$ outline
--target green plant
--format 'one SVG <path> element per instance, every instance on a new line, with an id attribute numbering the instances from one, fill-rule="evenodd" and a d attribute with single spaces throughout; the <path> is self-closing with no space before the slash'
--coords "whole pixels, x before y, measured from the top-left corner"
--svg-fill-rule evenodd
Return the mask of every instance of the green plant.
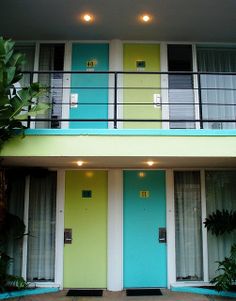
<path id="1" fill-rule="evenodd" d="M 219 291 L 226 291 L 230 289 L 232 285 L 236 283 L 236 243 L 231 248 L 231 252 L 229 257 L 225 257 L 223 261 L 218 261 L 218 267 L 216 271 L 220 274 L 211 280 L 211 283 L 215 285 L 216 289 Z M 222 235 L 226 233 L 230 233 L 236 230 L 236 211 L 221 210 L 223 211 L 216 210 L 216 211 L 209 215 L 206 219 L 204 223 L 208 231 L 211 231 L 212 234 L 217 236 Z"/>
<path id="2" fill-rule="evenodd" d="M 225 258 L 223 261 L 219 261 L 218 263 L 218 267 L 217 272 L 221 273 L 220 274 L 212 279 L 210 283 L 215 284 L 216 289 L 219 291 L 226 291 L 230 289 L 232 285 L 232 284 L 236 282 L 236 244 L 234 244 L 231 248 L 231 252 L 230 256 Z"/>
<path id="3" fill-rule="evenodd" d="M 17 289 L 17 290 L 24 289 L 28 286 L 27 282 L 20 276 L 11 275 L 7 273 L 7 270 L 10 263 L 12 259 L 6 254 L 2 252 L 1 254 L 0 252 L 0 292 L 5 292 L 3 291 L 14 289 L 14 290 Z"/>
<path id="4" fill-rule="evenodd" d="M 26 127 L 20 122 L 30 116 L 35 116 L 39 113 L 45 112 L 49 107 L 49 105 L 45 103 L 37 103 L 37 99 L 45 93 L 45 90 L 37 83 L 33 83 L 28 87 L 17 90 L 16 91 L 15 84 L 19 82 L 23 76 L 22 69 L 25 59 L 24 55 L 14 52 L 14 42 L 10 40 L 5 40 L 0 36 L 0 147 L 2 147 L 3 143 L 17 134 L 16 130 L 22 130 Z"/>
<path id="5" fill-rule="evenodd" d="M 215 210 L 217 211 L 209 215 L 206 219 L 204 223 L 207 228 L 208 231 L 211 231 L 212 234 L 217 236 L 222 235 L 225 233 L 229 233 L 236 229 L 236 211 L 231 211 L 225 210 L 219 211 L 221 210 Z"/>

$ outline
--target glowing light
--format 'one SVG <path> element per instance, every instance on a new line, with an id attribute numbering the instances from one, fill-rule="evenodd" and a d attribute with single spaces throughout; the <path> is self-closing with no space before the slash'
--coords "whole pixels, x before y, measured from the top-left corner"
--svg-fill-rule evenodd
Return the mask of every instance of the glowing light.
<path id="1" fill-rule="evenodd" d="M 82 161 L 78 161 L 76 162 L 78 166 L 81 166 L 85 163 Z"/>
<path id="2" fill-rule="evenodd" d="M 142 21 L 145 22 L 149 22 L 150 20 L 150 16 L 148 15 L 143 15 L 142 17 Z"/>
<path id="3" fill-rule="evenodd" d="M 152 161 L 147 161 L 147 165 L 149 166 L 153 166 L 154 162 Z"/>
<path id="4" fill-rule="evenodd" d="M 86 22 L 88 22 L 92 21 L 92 16 L 88 14 L 86 14 L 83 16 L 83 20 Z"/>

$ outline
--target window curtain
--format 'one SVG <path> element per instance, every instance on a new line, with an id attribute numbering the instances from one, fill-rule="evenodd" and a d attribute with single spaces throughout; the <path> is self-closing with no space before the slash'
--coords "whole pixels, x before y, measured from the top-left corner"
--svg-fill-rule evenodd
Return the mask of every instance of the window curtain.
<path id="1" fill-rule="evenodd" d="M 220 120 L 236 120 L 236 75 L 200 75 L 201 84 L 201 90 L 203 119 L 214 119 L 219 121 L 204 123 L 204 128 L 209 129 L 230 129 L 236 127 L 236 122 L 221 122 Z M 208 48 L 200 47 L 197 50 L 198 68 L 200 72 L 236 72 L 236 48 Z"/>
<path id="2" fill-rule="evenodd" d="M 217 210 L 227 209 L 229 210 L 236 210 L 236 171 L 207 171 L 206 174 L 206 193 L 207 211 L 207 215 L 208 215 Z M 230 250 L 233 243 L 236 243 L 236 233 L 226 234 L 217 237 L 208 232 L 208 246 L 209 268 L 209 278 L 211 279 L 216 276 L 215 272 L 218 266 L 216 262 L 222 260 L 230 254 Z"/>
<path id="3" fill-rule="evenodd" d="M 62 113 L 62 104 L 61 106 L 63 95 L 63 74 L 59 73 L 51 74 L 46 73 L 44 74 L 39 74 L 39 81 L 43 86 L 48 88 L 48 91 L 45 96 L 40 98 L 39 101 L 42 102 L 51 103 L 51 109 L 46 112 L 42 114 L 37 115 L 38 118 L 52 119 L 52 121 L 40 121 L 36 122 L 36 128 L 56 128 L 60 127 L 58 122 L 56 120 L 61 117 Z M 55 66 L 55 62 L 61 58 L 57 57 L 58 53 L 55 46 L 56 45 L 44 44 L 40 46 L 39 69 L 41 71 L 55 71 L 59 69 Z M 60 70 L 64 69 L 60 68 Z"/>
<path id="4" fill-rule="evenodd" d="M 29 281 L 54 281 L 55 251 L 55 233 L 56 211 L 56 175 L 53 171 L 44 175 L 35 175 L 31 176 L 30 183 L 29 208 L 29 223 L 28 252 L 27 279 Z"/>
<path id="5" fill-rule="evenodd" d="M 24 214 L 24 206 L 25 184 L 25 178 L 18 174 L 18 176 L 12 176 L 12 175 L 8 177 L 8 184 L 7 205 L 8 211 L 12 214 L 16 215 L 23 220 Z M 23 238 L 15 238 L 10 236 L 6 248 L 6 252 L 12 259 L 11 264 L 10 262 L 8 273 L 20 276 L 22 268 L 22 256 Z"/>
<path id="6" fill-rule="evenodd" d="M 35 46 L 33 45 L 16 45 L 15 50 L 17 52 L 19 52 L 25 55 L 25 60 L 24 64 L 22 68 L 22 71 L 33 71 L 34 69 L 35 48 Z M 30 74 L 24 74 L 22 79 L 20 81 L 20 86 L 23 87 L 28 87 L 30 84 Z"/>
<path id="7" fill-rule="evenodd" d="M 193 171 L 179 171 L 174 173 L 175 210 L 175 226 L 176 248 L 176 273 L 177 281 L 194 281 L 203 280 L 202 248 L 202 234 L 201 219 L 200 176 L 199 172 Z"/>

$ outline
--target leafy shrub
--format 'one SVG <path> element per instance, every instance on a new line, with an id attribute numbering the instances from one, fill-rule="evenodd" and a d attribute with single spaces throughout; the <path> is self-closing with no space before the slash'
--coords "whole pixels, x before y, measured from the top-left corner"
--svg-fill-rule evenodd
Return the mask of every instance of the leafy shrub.
<path id="1" fill-rule="evenodd" d="M 220 272 L 220 275 L 214 277 L 211 281 L 212 284 L 215 284 L 216 289 L 219 291 L 228 291 L 231 287 L 236 281 L 236 244 L 234 244 L 231 248 L 231 252 L 230 257 L 226 257 L 223 261 L 219 261 L 218 263 L 218 267 L 217 272 Z"/>
<path id="2" fill-rule="evenodd" d="M 16 290 L 25 289 L 28 285 L 26 281 L 20 276 L 11 275 L 7 273 L 7 270 L 10 263 L 12 259 L 6 254 L 2 252 L 1 254 L 0 252 L 0 292 L 4 292 L 8 290 Z"/>

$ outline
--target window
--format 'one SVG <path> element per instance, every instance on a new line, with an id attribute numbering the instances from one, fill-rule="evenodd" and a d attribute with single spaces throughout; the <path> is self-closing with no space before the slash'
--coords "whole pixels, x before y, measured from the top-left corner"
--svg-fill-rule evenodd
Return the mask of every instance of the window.
<path id="1" fill-rule="evenodd" d="M 48 72 L 44 74 L 39 74 L 39 81 L 43 86 L 48 88 L 48 92 L 46 96 L 40 98 L 40 101 L 43 102 L 51 103 L 51 110 L 43 114 L 37 114 L 38 118 L 52 119 L 49 121 L 36 121 L 36 128 L 60 128 L 60 122 L 56 120 L 61 119 L 62 113 L 63 85 L 63 73 L 55 73 L 49 74 Z M 63 71 L 64 67 L 64 44 L 40 44 L 39 67 L 39 71 Z"/>
<path id="2" fill-rule="evenodd" d="M 22 274 L 23 269 L 22 264 L 22 256 L 27 253 L 27 264 L 26 275 L 24 275 L 28 281 L 54 281 L 55 255 L 55 240 L 56 204 L 56 173 L 47 171 L 37 171 L 25 176 L 20 173 L 13 172 L 9 178 L 8 208 L 10 212 L 16 214 L 22 219 L 27 216 L 29 217 L 23 221 L 28 227 L 28 235 L 24 236 L 26 248 L 23 248 L 22 240 L 16 241 L 10 241 L 8 245 L 8 254 L 12 256 L 14 260 L 10 268 L 12 272 L 19 275 Z M 28 207 L 28 212 L 25 211 Z"/>
<path id="3" fill-rule="evenodd" d="M 228 129 L 235 128 L 236 124 L 234 121 L 236 118 L 236 75 L 226 75 L 221 72 L 236 72 L 236 48 L 199 47 L 197 48 L 198 70 L 201 72 L 220 72 L 220 74 L 205 74 L 200 76 L 201 85 L 202 115 L 204 120 L 215 120 L 211 122 L 204 122 L 203 126 L 207 129 Z M 225 122 L 220 120 L 233 120 L 233 122 Z"/>
<path id="4" fill-rule="evenodd" d="M 194 102 L 193 83 L 193 79 L 191 74 L 170 74 L 168 83 L 169 87 L 169 116 L 171 120 L 177 120 L 176 122 L 174 121 L 170 122 L 170 128 L 195 128 L 195 123 L 187 121 L 185 122 L 178 122 L 178 120 L 194 120 L 195 118 Z M 192 45 L 168 45 L 168 71 L 177 72 L 181 71 L 192 72 Z"/>
<path id="5" fill-rule="evenodd" d="M 174 182 L 175 204 L 175 224 L 176 246 L 176 271 L 177 281 L 192 281 L 203 280 L 202 248 L 202 237 L 201 214 L 201 202 L 200 179 L 200 173 L 197 171 L 179 171 L 174 173 Z"/>
<path id="6" fill-rule="evenodd" d="M 236 171 L 206 171 L 206 193 L 207 215 L 218 210 L 226 209 L 230 211 L 232 210 L 236 210 Z M 208 248 L 209 270 L 209 278 L 211 279 L 215 276 L 215 272 L 217 268 L 217 261 L 222 261 L 225 257 L 229 256 L 231 247 L 236 240 L 236 234 L 234 233 L 226 234 L 218 236 L 213 235 L 208 231 Z"/>

